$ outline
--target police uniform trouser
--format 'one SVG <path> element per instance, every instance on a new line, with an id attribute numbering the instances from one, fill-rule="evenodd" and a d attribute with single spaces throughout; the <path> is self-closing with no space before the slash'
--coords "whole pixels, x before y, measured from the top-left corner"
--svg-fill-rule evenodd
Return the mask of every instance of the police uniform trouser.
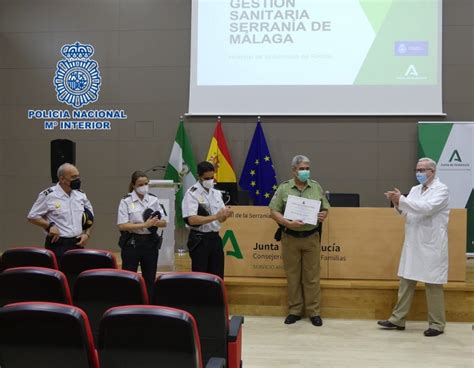
<path id="1" fill-rule="evenodd" d="M 444 297 L 443 284 L 435 284 L 425 283 L 425 289 L 428 313 L 429 328 L 441 331 L 444 331 L 446 322 L 445 318 Z M 417 281 L 401 278 L 398 293 L 398 299 L 391 316 L 389 319 L 390 322 L 398 326 L 405 327 L 406 317 L 410 309 L 416 287 Z"/>
<path id="2" fill-rule="evenodd" d="M 47 236 L 45 240 L 45 248 L 49 250 L 53 251 L 59 264 L 64 253 L 69 250 L 76 249 L 81 249 L 82 247 L 77 245 L 81 238 L 73 237 L 60 237 L 56 242 L 52 243 L 52 236 Z"/>
<path id="3" fill-rule="evenodd" d="M 153 236 L 151 234 L 147 235 L 143 235 L 133 234 L 125 245 L 121 248 L 122 269 L 137 272 L 139 264 L 140 265 L 143 277 L 145 281 L 150 299 L 152 298 L 153 288 L 156 277 L 159 248 L 153 240 Z"/>
<path id="4" fill-rule="evenodd" d="M 199 272 L 204 272 L 214 274 L 224 279 L 224 256 L 222 240 L 218 232 L 211 232 L 205 233 L 192 230 L 189 235 L 188 242 L 188 247 L 192 263 L 192 271 Z"/>
<path id="5" fill-rule="evenodd" d="M 319 233 L 316 232 L 306 237 L 296 237 L 283 232 L 281 241 L 282 245 L 282 255 L 284 267 L 287 276 L 288 300 L 288 313 L 299 316 L 303 315 L 304 309 L 309 317 L 320 315 L 320 242 Z"/>

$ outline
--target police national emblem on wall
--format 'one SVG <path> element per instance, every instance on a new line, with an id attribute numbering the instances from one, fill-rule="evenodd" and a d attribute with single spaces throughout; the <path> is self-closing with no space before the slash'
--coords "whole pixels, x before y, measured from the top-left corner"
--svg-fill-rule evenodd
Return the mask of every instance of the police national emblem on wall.
<path id="1" fill-rule="evenodd" d="M 76 41 L 75 43 L 64 45 L 61 49 L 61 53 L 65 59 L 60 60 L 57 64 L 57 69 L 54 78 L 54 83 L 57 94 L 58 101 L 71 105 L 76 109 L 98 100 L 101 83 L 101 79 L 97 62 L 90 57 L 94 54 L 94 47 L 88 44 L 82 44 Z"/>

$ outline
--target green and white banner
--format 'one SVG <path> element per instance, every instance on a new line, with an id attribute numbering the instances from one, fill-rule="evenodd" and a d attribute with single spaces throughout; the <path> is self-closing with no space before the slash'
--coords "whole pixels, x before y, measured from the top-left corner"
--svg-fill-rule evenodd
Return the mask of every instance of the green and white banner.
<path id="1" fill-rule="evenodd" d="M 433 159 L 437 162 L 437 170 L 440 180 L 448 186 L 450 190 L 450 208 L 467 208 L 467 253 L 474 253 L 474 173 L 473 169 L 474 159 L 474 122 L 445 122 L 441 123 L 433 122 L 419 122 L 418 129 L 419 144 L 418 151 L 419 157 L 429 157 Z"/>

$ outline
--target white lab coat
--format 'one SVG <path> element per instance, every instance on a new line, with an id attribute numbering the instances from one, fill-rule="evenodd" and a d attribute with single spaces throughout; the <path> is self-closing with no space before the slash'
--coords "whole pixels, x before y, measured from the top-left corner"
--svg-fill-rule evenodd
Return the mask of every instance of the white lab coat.
<path id="1" fill-rule="evenodd" d="M 399 266 L 398 275 L 406 279 L 435 284 L 447 284 L 448 270 L 448 235 L 447 231 L 449 216 L 448 204 L 449 200 L 449 191 L 446 185 L 441 183 L 437 176 L 423 193 L 421 184 L 413 187 L 407 197 L 401 195 L 398 210 L 406 217 L 405 230 L 405 238 Z"/>

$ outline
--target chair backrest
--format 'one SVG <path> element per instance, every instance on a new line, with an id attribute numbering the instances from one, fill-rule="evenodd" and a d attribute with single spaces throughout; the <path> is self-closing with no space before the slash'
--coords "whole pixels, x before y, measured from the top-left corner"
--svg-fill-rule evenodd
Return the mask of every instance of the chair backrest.
<path id="1" fill-rule="evenodd" d="M 79 308 L 62 304 L 26 302 L 11 304 L 0 309 L 0 366 L 7 368 L 65 368 L 85 368 L 89 367 L 98 368 L 98 359 L 93 342 L 87 317 Z"/>
<path id="2" fill-rule="evenodd" d="M 328 194 L 328 200 L 331 206 L 334 207 L 360 207 L 360 195 L 357 193 L 332 193 L 332 192 Z"/>
<path id="3" fill-rule="evenodd" d="M 193 272 L 187 272 L 183 273 L 167 273 L 160 276 L 155 282 L 154 295 L 152 304 L 181 309 L 187 311 L 195 318 L 198 328 L 200 339 L 203 359 L 205 364 L 211 357 L 215 357 L 227 359 L 227 340 L 228 322 L 227 299 L 224 285 L 222 279 L 215 275 L 205 273 Z"/>
<path id="4" fill-rule="evenodd" d="M 82 272 L 77 278 L 73 290 L 73 303 L 85 311 L 89 318 L 95 342 L 98 341 L 99 324 L 104 313 L 109 309 L 116 306 L 131 305 L 148 304 L 148 298 L 145 283 L 141 275 L 130 271 L 110 269 L 96 269 Z"/>
<path id="5" fill-rule="evenodd" d="M 26 301 L 51 302 L 68 304 L 72 304 L 71 296 L 67 280 L 63 273 L 57 270 L 39 267 L 18 267 L 4 270 L 0 275 L 0 307 L 7 304 Z"/>
<path id="6" fill-rule="evenodd" d="M 126 306 L 112 308 L 105 313 L 100 324 L 99 351 L 101 368 L 113 368 L 117 367 L 126 368 L 138 367 L 142 368 L 169 367 L 191 368 L 202 367 L 199 338 L 194 318 L 187 312 L 171 308 L 152 306 Z"/>
<path id="7" fill-rule="evenodd" d="M 105 250 L 87 249 L 73 249 L 75 250 L 70 250 L 64 253 L 60 263 L 60 270 L 64 272 L 69 282 L 71 288 L 72 290 L 77 277 L 81 272 L 93 269 L 106 268 L 117 269 L 117 263 L 114 255 L 110 252 Z"/>
<path id="8" fill-rule="evenodd" d="M 6 250 L 1 257 L 3 262 L 4 268 L 10 268 L 28 266 L 44 267 L 47 268 L 58 269 L 58 265 L 55 254 L 50 250 L 42 248 L 34 247 L 19 247 Z"/>

